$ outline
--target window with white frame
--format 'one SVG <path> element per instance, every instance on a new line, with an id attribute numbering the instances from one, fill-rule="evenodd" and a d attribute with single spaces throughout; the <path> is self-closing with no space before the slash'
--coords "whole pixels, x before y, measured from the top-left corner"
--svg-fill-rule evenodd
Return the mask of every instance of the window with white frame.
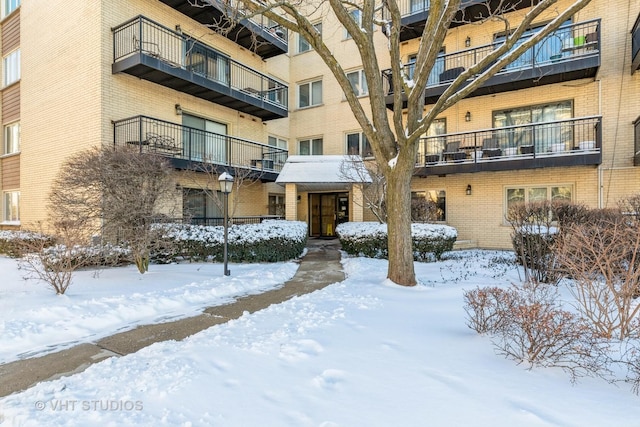
<path id="1" fill-rule="evenodd" d="M 355 71 L 346 73 L 346 76 L 349 81 L 354 92 L 358 96 L 363 96 L 368 95 L 368 88 L 365 76 L 363 70 L 359 70 Z"/>
<path id="2" fill-rule="evenodd" d="M 349 13 L 354 20 L 358 25 L 360 28 L 362 24 L 362 11 L 359 9 L 354 9 L 349 12 Z M 344 38 L 347 39 L 351 39 L 352 37 L 349 33 L 345 27 L 344 34 Z"/>
<path id="3" fill-rule="evenodd" d="M 298 85 L 298 108 L 304 108 L 319 105 L 322 103 L 322 80 L 318 80 L 310 82 L 303 83 Z"/>
<path id="4" fill-rule="evenodd" d="M 323 155 L 323 138 L 314 138 L 312 139 L 304 139 L 298 141 L 298 153 L 301 155 Z"/>
<path id="5" fill-rule="evenodd" d="M 564 201 L 571 202 L 573 199 L 573 185 L 536 185 L 532 186 L 506 187 L 505 192 L 506 201 L 505 206 L 505 217 L 511 207 L 521 203 L 529 203 L 543 201 Z"/>
<path id="6" fill-rule="evenodd" d="M 297 35 L 298 39 L 298 53 L 301 53 L 309 51 L 313 49 L 307 40 L 306 40 L 299 34 Z M 321 22 L 319 23 L 313 24 L 314 27 L 319 34 L 322 34 L 322 24 Z"/>
<path id="7" fill-rule="evenodd" d="M 272 135 L 268 136 L 268 145 L 284 149 L 287 149 L 288 145 L 288 144 L 287 140 L 276 136 L 270 136 Z"/>
<path id="8" fill-rule="evenodd" d="M 20 6 L 21 0 L 3 0 L 2 7 L 2 16 L 3 18 L 11 13 Z"/>
<path id="9" fill-rule="evenodd" d="M 3 146 L 3 154 L 9 154 L 16 153 L 20 151 L 20 122 L 16 122 L 4 126 L 3 139 L 4 137 Z"/>
<path id="10" fill-rule="evenodd" d="M 348 133 L 346 136 L 346 153 L 349 155 L 359 155 L 364 158 L 369 157 L 373 157 L 373 152 L 370 144 L 364 133 L 360 132 L 355 132 L 353 133 Z"/>
<path id="11" fill-rule="evenodd" d="M 20 79 L 20 49 L 17 49 L 9 54 L 3 58 L 3 85 L 6 86 L 12 84 Z"/>
<path id="12" fill-rule="evenodd" d="M 441 189 L 442 190 L 415 191 L 411 193 L 411 213 L 413 221 L 424 222 L 431 222 L 435 221 L 442 222 L 446 222 L 446 191 Z"/>
<path id="13" fill-rule="evenodd" d="M 19 207 L 20 191 L 7 191 L 3 193 L 3 222 L 20 222 Z"/>

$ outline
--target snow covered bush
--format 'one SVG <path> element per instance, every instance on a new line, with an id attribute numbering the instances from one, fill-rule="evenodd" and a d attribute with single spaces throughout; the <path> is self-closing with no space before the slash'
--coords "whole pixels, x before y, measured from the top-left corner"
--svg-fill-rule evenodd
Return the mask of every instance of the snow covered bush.
<path id="1" fill-rule="evenodd" d="M 387 225 L 374 222 L 348 222 L 337 225 L 336 229 L 342 248 L 348 254 L 352 255 L 386 259 L 388 255 L 387 236 Z M 444 252 L 452 250 L 457 237 L 457 232 L 455 228 L 449 226 L 436 224 L 412 224 L 412 242 L 415 261 L 430 261 L 434 259 L 439 260 Z"/>
<path id="2" fill-rule="evenodd" d="M 289 260 L 299 257 L 302 253 L 306 245 L 307 235 L 307 224 L 299 221 L 267 220 L 257 224 L 230 225 L 228 232 L 228 259 L 232 262 L 276 262 Z M 152 254 L 152 259 L 156 262 L 169 262 L 183 259 L 191 261 L 207 260 L 221 261 L 223 257 L 224 231 L 223 226 L 200 226 L 184 224 L 165 224 L 156 226 L 163 229 L 163 240 L 174 243 L 165 245 L 167 249 L 161 253 Z"/>
<path id="3" fill-rule="evenodd" d="M 54 239 L 50 236 L 40 233 L 28 231 L 8 231 L 0 231 L 0 254 L 4 254 L 13 257 L 19 257 L 23 255 L 25 248 L 36 243 L 42 243 L 43 247 L 54 245 Z"/>

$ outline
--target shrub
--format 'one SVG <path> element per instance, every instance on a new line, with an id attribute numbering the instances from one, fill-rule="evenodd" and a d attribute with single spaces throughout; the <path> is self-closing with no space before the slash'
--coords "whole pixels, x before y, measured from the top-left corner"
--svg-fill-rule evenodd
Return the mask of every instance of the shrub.
<path id="1" fill-rule="evenodd" d="M 373 258 L 388 259 L 387 234 L 387 225 L 371 222 L 351 222 L 340 224 L 336 229 L 342 248 L 348 254 Z M 412 243 L 415 261 L 429 261 L 435 259 L 439 260 L 444 252 L 452 250 L 458 234 L 455 229 L 449 226 L 432 224 L 412 224 Z"/>
<path id="2" fill-rule="evenodd" d="M 55 242 L 53 237 L 40 233 L 28 231 L 0 231 L 0 254 L 4 254 L 8 256 L 17 258 L 24 255 L 24 250 L 31 245 L 42 245 L 42 247 L 47 247 L 53 245 Z"/>
<path id="3" fill-rule="evenodd" d="M 464 293 L 469 327 L 480 333 L 488 333 L 493 336 L 495 346 L 498 352 L 508 358 L 534 366 L 559 367 L 569 372 L 573 379 L 585 375 L 602 375 L 607 369 L 608 360 L 602 346 L 603 342 L 592 332 L 588 324 L 569 311 L 563 310 L 558 301 L 557 289 L 533 282 L 529 282 L 520 287 L 513 286 L 506 290 L 497 288 L 477 289 Z"/>
<path id="4" fill-rule="evenodd" d="M 289 260 L 299 257 L 302 253 L 306 245 L 307 235 L 307 226 L 305 222 L 269 220 L 258 224 L 233 225 L 228 228 L 228 259 L 232 262 L 276 262 Z M 163 249 L 152 254 L 152 261 L 157 262 L 170 262 L 182 259 L 192 261 L 212 260 L 220 262 L 223 258 L 224 232 L 223 226 L 203 226 L 176 224 L 164 224 L 156 226 L 164 231 L 162 238 L 166 244 L 160 245 Z"/>

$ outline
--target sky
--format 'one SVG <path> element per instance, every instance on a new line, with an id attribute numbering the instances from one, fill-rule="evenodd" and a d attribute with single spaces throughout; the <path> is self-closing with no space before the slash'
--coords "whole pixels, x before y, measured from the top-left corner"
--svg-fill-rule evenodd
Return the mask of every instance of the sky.
<path id="1" fill-rule="evenodd" d="M 583 378 L 573 385 L 567 373 L 555 368 L 529 368 L 497 354 L 489 336 L 482 336 L 467 327 L 462 293 L 478 286 L 508 286 L 523 280 L 510 252 L 488 251 L 451 252 L 445 261 L 415 264 L 420 285 L 406 289 L 386 281 L 386 261 L 344 256 L 342 261 L 347 280 L 203 331 L 179 342 L 171 341 L 154 344 L 130 355 L 105 360 L 77 374 L 44 383 L 0 399 L 0 426 L 316 426 L 321 427 L 356 426 L 640 426 L 640 401 L 627 384 L 614 385 L 597 378 Z M 70 342 L 89 342 L 119 329 L 198 313 L 203 307 L 229 301 L 234 297 L 279 286 L 295 273 L 296 262 L 255 265 L 231 265 L 232 277 L 223 277 L 221 264 L 176 264 L 150 267 L 149 273 L 141 276 L 133 266 L 80 272 L 65 296 L 57 296 L 40 282 L 24 281 L 15 261 L 0 256 L 0 354 L 3 362 L 68 346 Z"/>

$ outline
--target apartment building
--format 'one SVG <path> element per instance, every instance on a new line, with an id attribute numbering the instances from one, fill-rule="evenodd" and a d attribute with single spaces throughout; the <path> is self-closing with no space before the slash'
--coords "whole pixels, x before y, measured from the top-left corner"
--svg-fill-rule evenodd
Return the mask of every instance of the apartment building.
<path id="1" fill-rule="evenodd" d="M 306 41 L 259 17 L 246 19 L 226 35 L 215 34 L 206 24 L 219 21 L 228 11 L 222 2 L 212 1 L 210 7 L 194 7 L 185 0 L 118 0 L 87 2 L 2 0 L 1 19 L 3 152 L 0 161 L 2 200 L 1 228 L 27 228 L 46 218 L 47 192 L 67 156 L 92 146 L 130 147 L 167 156 L 176 170 L 175 201 L 192 220 L 212 224 L 222 213 L 201 188 L 212 184 L 201 170 L 206 167 L 238 173 L 256 180 L 230 196 L 237 199 L 235 217 L 281 216 L 310 223 L 310 235 L 332 236 L 339 221 L 374 220 L 362 202 L 362 184 L 346 181 L 338 172 L 343 154 L 371 155 L 370 149 L 338 85 Z M 510 230 L 503 217 L 511 203 L 549 198 L 567 199 L 594 207 L 614 206 L 620 198 L 640 191 L 640 0 L 593 0 L 587 7 L 464 100 L 441 115 L 421 141 L 412 188 L 415 197 L 428 197 L 438 204 L 438 220 L 458 229 L 460 243 L 475 247 L 508 248 Z M 425 109 L 442 93 L 450 81 L 505 36 L 498 22 L 457 22 L 451 26 L 425 93 Z M 314 23 L 366 103 L 368 91 L 353 42 L 336 20 L 325 14 Z M 419 33 L 428 15 L 429 1 L 399 0 L 403 12 L 402 53 L 409 74 L 417 50 Z M 463 1 L 466 17 L 478 17 L 478 0 Z M 530 7 L 530 2 L 516 2 L 512 15 L 518 20 Z M 543 24 L 557 12 L 552 9 L 535 24 Z M 379 31 L 381 49 L 386 47 L 384 35 Z M 394 78 L 389 71 L 382 72 L 386 80 Z M 559 9 L 571 2 L 560 0 Z"/>

